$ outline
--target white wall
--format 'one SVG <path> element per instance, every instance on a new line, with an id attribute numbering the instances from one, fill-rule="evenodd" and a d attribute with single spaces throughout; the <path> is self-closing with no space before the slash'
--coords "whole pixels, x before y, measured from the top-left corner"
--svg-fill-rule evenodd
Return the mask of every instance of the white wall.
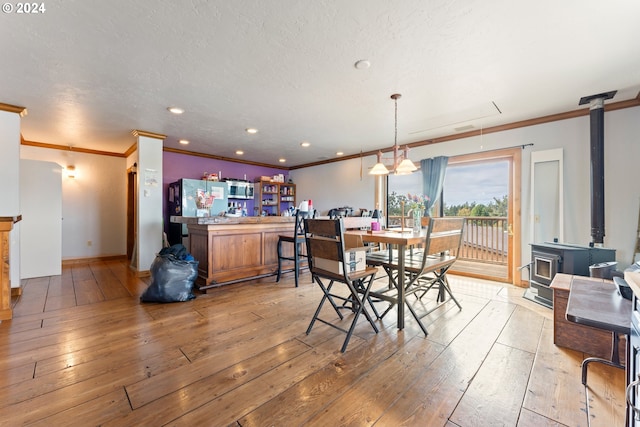
<path id="1" fill-rule="evenodd" d="M 0 204 L 0 216 L 13 217 L 21 214 L 19 200 L 19 177 L 20 123 L 21 119 L 20 115 L 14 112 L 0 111 L 0 185 L 2 185 L 2 200 Z M 19 287 L 20 281 L 20 221 L 14 224 L 9 236 L 10 242 L 10 268 L 9 275 L 12 288 Z"/>
<path id="2" fill-rule="evenodd" d="M 374 178 L 368 174 L 368 166 L 372 166 L 371 158 L 364 158 L 362 164 L 362 180 L 360 176 L 360 159 L 349 160 L 297 170 L 290 171 L 290 175 L 293 179 L 297 190 L 296 198 L 298 202 L 311 199 L 314 207 L 321 215 L 326 215 L 330 209 L 338 207 L 349 206 L 356 210 L 360 208 L 374 209 Z"/>
<path id="3" fill-rule="evenodd" d="M 516 129 L 416 148 L 410 151 L 410 158 L 415 161 L 440 155 L 453 156 L 533 143 L 534 147 L 526 147 L 522 153 L 521 222 L 523 264 L 529 261 L 529 248 L 530 158 L 531 151 L 564 148 L 565 242 L 586 245 L 591 240 L 590 199 L 590 137 L 589 116 L 582 117 Z M 632 263 L 640 204 L 640 106 L 605 113 L 605 231 L 604 246 L 615 249 L 620 269 Z M 366 175 L 368 170 L 376 162 L 375 155 L 364 159 L 364 181 L 357 181 L 360 167 L 359 159 L 291 171 L 291 175 L 298 186 L 299 194 L 305 198 L 312 198 L 315 206 L 321 210 L 329 207 L 361 204 L 365 207 L 373 205 L 374 177 Z"/>
<path id="4" fill-rule="evenodd" d="M 63 168 L 72 163 L 76 169 L 76 178 L 70 179 L 63 175 L 62 184 L 62 260 L 126 254 L 126 159 L 122 157 L 107 156 L 28 146 L 20 147 L 20 158 L 47 161 L 59 163 Z"/>
<path id="5" fill-rule="evenodd" d="M 163 237 L 163 213 L 162 209 L 163 193 L 162 177 L 163 167 L 162 158 L 163 154 L 162 149 L 163 143 L 162 139 L 139 135 L 137 146 L 137 188 L 137 271 L 148 271 L 158 252 L 162 249 Z"/>

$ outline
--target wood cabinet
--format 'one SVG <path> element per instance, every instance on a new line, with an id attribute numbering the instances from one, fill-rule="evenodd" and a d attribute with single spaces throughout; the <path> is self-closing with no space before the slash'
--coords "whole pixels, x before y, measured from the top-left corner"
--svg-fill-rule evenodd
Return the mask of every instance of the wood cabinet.
<path id="1" fill-rule="evenodd" d="M 0 320 L 8 320 L 12 318 L 11 297 L 10 268 L 10 234 L 14 223 L 21 220 L 21 216 L 16 217 L 0 217 Z"/>
<path id="2" fill-rule="evenodd" d="M 597 278 L 591 278 L 560 273 L 555 275 L 550 287 L 553 291 L 554 337 L 554 344 L 574 350 L 582 352 L 588 355 L 608 359 L 611 357 L 612 344 L 612 332 L 571 322 L 566 319 L 566 312 L 571 284 L 573 277 L 579 277 L 583 280 L 587 280 L 597 282 L 601 282 L 605 279 Z M 625 357 L 626 339 L 620 336 L 619 347 L 619 353 L 621 357 L 621 363 L 625 364 Z"/>
<path id="3" fill-rule="evenodd" d="M 256 181 L 254 189 L 254 201 L 255 213 L 258 217 L 264 213 L 268 216 L 279 216 L 291 206 L 296 207 L 296 184 L 262 181 Z"/>

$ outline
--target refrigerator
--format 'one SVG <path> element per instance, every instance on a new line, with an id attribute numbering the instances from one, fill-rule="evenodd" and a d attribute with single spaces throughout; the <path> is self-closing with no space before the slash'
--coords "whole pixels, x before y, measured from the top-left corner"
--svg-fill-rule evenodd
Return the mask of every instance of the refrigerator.
<path id="1" fill-rule="evenodd" d="M 188 234 L 187 224 L 171 223 L 170 216 L 199 217 L 218 216 L 220 212 L 226 212 L 228 205 L 228 186 L 226 182 L 221 182 L 191 179 L 181 179 L 175 182 L 170 183 L 168 187 L 167 210 L 168 233 L 167 237 L 171 245 L 179 243 L 183 243 L 183 240 Z"/>

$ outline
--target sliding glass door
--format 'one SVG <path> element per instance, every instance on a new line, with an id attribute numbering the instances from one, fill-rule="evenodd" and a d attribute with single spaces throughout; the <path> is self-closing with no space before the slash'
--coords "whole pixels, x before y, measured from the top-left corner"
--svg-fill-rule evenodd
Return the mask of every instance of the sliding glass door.
<path id="1" fill-rule="evenodd" d="M 444 187 L 439 201 L 431 210 L 431 216 L 462 216 L 466 218 L 464 241 L 459 254 L 459 261 L 452 267 L 459 274 L 517 284 L 521 284 L 520 275 L 516 273 L 520 260 L 520 209 L 515 208 L 520 205 L 520 148 L 515 148 L 453 157 L 449 158 L 445 176 Z M 422 180 L 420 171 L 409 175 L 389 175 L 387 183 L 387 220 L 389 226 L 400 225 L 402 201 L 406 201 L 412 196 L 422 194 Z"/>

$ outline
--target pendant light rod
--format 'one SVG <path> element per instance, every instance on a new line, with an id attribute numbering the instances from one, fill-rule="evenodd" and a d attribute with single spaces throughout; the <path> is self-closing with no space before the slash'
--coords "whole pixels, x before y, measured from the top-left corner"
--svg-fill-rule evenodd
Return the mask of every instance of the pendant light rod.
<path id="1" fill-rule="evenodd" d="M 392 150 L 393 152 L 393 164 L 388 168 L 383 162 L 382 152 L 380 150 L 377 155 L 377 162 L 376 164 L 369 173 L 373 175 L 385 175 L 391 172 L 398 175 L 409 174 L 418 169 L 408 157 L 409 146 L 405 146 L 401 154 L 397 141 L 398 126 L 397 105 L 397 100 L 401 98 L 401 94 L 391 94 L 390 98 L 394 100 L 394 145 Z"/>
<path id="2" fill-rule="evenodd" d="M 397 127 L 398 122 L 397 113 L 398 110 L 397 105 L 397 100 L 403 95 L 399 94 L 392 94 L 390 98 L 394 100 L 395 109 L 394 122 L 395 123 L 394 130 L 394 151 L 397 151 L 397 131 L 398 125 Z"/>

